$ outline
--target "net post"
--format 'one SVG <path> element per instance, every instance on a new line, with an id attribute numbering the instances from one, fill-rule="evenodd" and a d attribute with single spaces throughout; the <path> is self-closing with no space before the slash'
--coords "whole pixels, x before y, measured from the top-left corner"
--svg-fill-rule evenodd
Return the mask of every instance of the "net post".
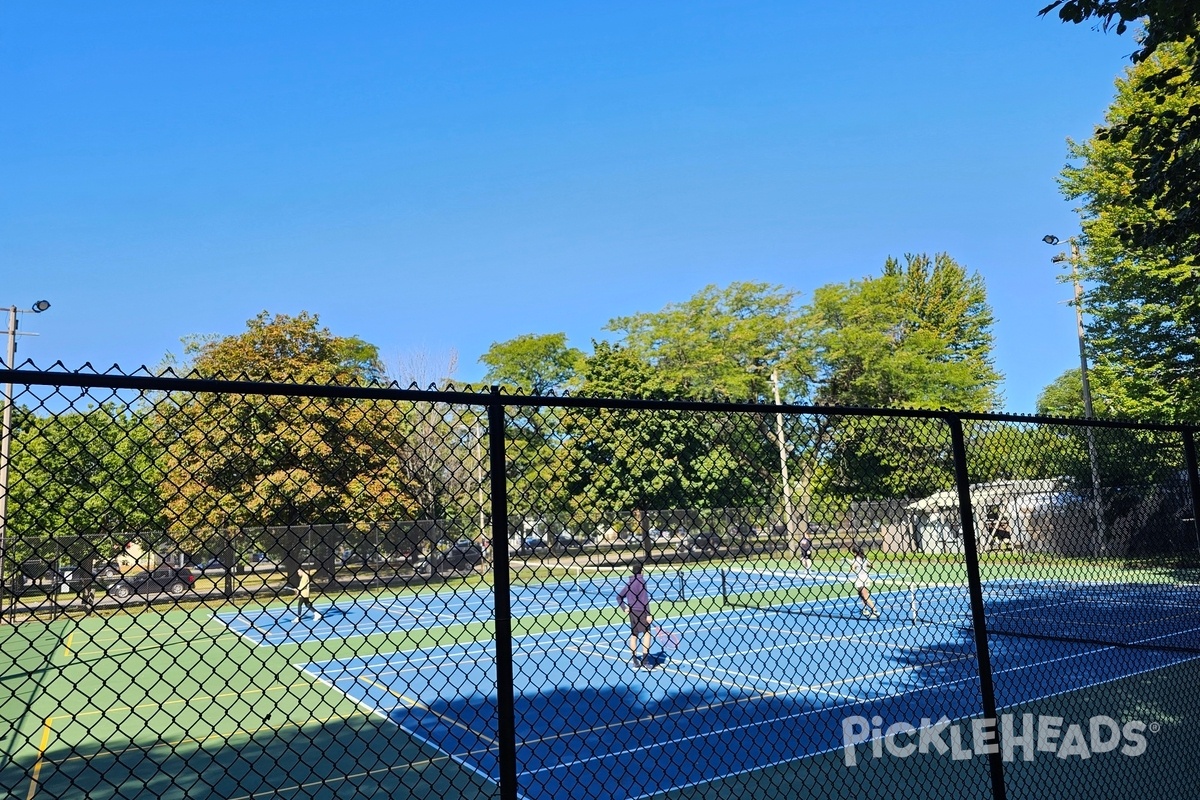
<path id="1" fill-rule="evenodd" d="M 966 567 L 974 636 L 979 670 L 981 697 L 984 717 L 995 722 L 998 717 L 990 658 L 976 536 L 973 515 L 964 432 L 961 417 L 947 413 L 945 420 L 950 429 Z M 998 749 L 988 755 L 993 800 L 1007 800 L 1002 757 Z"/>
<path id="2" fill-rule="evenodd" d="M 917 602 L 916 587 L 915 583 L 910 581 L 908 585 L 910 597 L 910 607 L 913 625 L 919 624 L 920 619 Z"/>
<path id="3" fill-rule="evenodd" d="M 720 570 L 720 586 L 721 590 L 722 606 L 725 607 L 729 606 L 727 584 L 726 570 L 723 566 Z"/>

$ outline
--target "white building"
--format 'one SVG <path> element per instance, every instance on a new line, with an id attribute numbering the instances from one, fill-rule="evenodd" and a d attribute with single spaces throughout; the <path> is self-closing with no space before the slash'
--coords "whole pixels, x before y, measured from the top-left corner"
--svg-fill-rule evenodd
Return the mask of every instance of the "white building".
<path id="1" fill-rule="evenodd" d="M 969 491 L 974 513 L 978 549 L 982 552 L 1000 549 L 1012 549 L 1068 555 L 1092 554 L 1096 547 L 1096 518 L 1091 500 L 1076 493 L 1066 478 L 1023 480 L 1005 480 L 971 486 Z M 936 493 L 907 505 L 912 546 L 916 551 L 930 553 L 956 553 L 964 550 L 958 491 L 951 490 Z"/>

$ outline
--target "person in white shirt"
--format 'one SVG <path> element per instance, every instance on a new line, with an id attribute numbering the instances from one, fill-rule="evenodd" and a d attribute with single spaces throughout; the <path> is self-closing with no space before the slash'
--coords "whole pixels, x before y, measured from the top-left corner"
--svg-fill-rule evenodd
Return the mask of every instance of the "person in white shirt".
<path id="1" fill-rule="evenodd" d="M 879 617 L 879 612 L 870 595 L 871 580 L 869 572 L 870 564 L 861 546 L 856 545 L 851 548 L 852 557 L 850 570 L 858 596 L 862 604 L 862 612 L 864 616 Z"/>

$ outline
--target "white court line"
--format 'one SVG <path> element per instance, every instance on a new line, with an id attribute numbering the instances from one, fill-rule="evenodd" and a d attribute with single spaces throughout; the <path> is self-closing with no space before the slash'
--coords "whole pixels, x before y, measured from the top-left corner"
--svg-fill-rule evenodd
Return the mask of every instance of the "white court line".
<path id="1" fill-rule="evenodd" d="M 770 725 L 854 706 L 861 705 L 863 701 L 856 699 L 848 702 L 797 712 L 792 714 L 725 727 L 656 742 L 648 745 L 607 752 L 601 755 L 557 764 L 537 770 L 521 773 L 521 775 L 532 775 L 577 765 L 600 761 L 617 756 L 646 752 L 669 745 L 715 736 L 720 737 L 727 733 Z M 899 697 L 930 691 L 968 682 L 977 683 L 979 678 L 965 678 L 954 681 L 921 687 L 887 696 L 890 698 Z M 773 764 L 755 766 L 746 770 L 719 775 L 699 782 L 706 783 L 738 774 L 767 768 Z M 650 793 L 656 795 L 682 788 L 681 786 L 673 786 Z M 785 763 L 793 759 L 786 759 L 775 763 Z M 814 754 L 806 754 L 798 757 L 807 757 Z"/>
<path id="2" fill-rule="evenodd" d="M 834 711 L 838 709 L 860 704 L 865 701 L 855 697 L 852 701 L 780 717 L 745 724 L 716 731 L 707 731 L 701 734 L 695 734 L 670 740 L 665 742 L 657 742 L 648 746 L 607 753 L 602 756 L 568 762 L 561 762 L 553 767 L 527 772 L 521 772 L 521 776 L 527 776 L 584 763 L 601 760 L 627 754 L 646 751 L 690 740 L 758 726 L 777 723 L 799 717 L 808 716 L 826 711 Z M 977 682 L 977 678 L 963 678 L 958 680 L 929 685 L 903 692 L 886 694 L 881 698 L 869 698 L 872 699 L 888 699 L 901 697 L 922 692 L 934 692 L 970 682 Z M 746 772 L 757 771 L 772 766 L 768 764 L 759 764 L 747 769 L 739 771 L 706 778 L 700 781 L 684 785 L 667 787 L 666 789 L 656 790 L 653 794 L 659 794 L 663 791 L 672 791 L 694 785 L 706 784 L 718 779 L 726 779 L 732 776 Z M 587 632 L 602 629 L 619 629 L 619 626 L 598 626 L 592 629 L 583 629 L 572 632 L 564 631 L 550 633 L 552 643 L 562 638 L 562 634 L 567 634 L 568 641 L 581 640 L 592 645 L 592 640 L 586 636 Z M 1087 657 L 1111 648 L 1102 648 L 1097 650 L 1091 650 L 1062 658 L 1050 659 L 1046 661 L 1033 664 L 1027 664 L 1001 671 L 1001 673 L 1017 672 L 1037 666 L 1050 664 L 1066 659 Z M 931 666 L 929 665 L 917 665 L 871 675 L 860 675 L 823 685 L 834 685 L 851 681 L 859 681 L 884 675 L 910 671 Z M 447 754 L 457 762 L 463 764 L 477 773 L 482 774 L 480 770 L 473 767 L 462 759 L 473 757 L 475 753 L 491 751 L 470 751 L 460 754 Z M 578 735 L 578 731 L 572 731 L 535 740 L 527 740 L 522 744 L 531 744 Z M 539 641 L 539 646 L 517 654 L 529 656 L 539 653 L 551 652 L 555 648 L 551 645 L 542 645 Z M 426 666 L 435 665 L 453 657 L 453 653 L 448 650 L 439 654 L 437 660 L 426 657 Z M 864 632 L 842 637 L 835 637 L 839 639 L 859 639 L 881 633 L 877 630 Z M 408 731 L 413 735 L 439 751 L 444 752 L 431 741 L 414 731 Z M 611 724 L 615 726 L 644 723 L 644 718 L 631 721 L 627 720 Z M 1098 685 L 1129 677 L 1127 674 L 1097 682 L 1088 686 Z M 673 714 L 688 714 L 703 709 L 682 709 L 668 713 Z M 810 636 L 810 641 L 798 644 L 800 647 L 817 646 L 821 641 L 812 641 Z M 546 634 L 532 634 L 524 638 L 539 640 L 544 640 Z M 1162 668 L 1170 664 L 1165 664 L 1160 666 L 1148 668 L 1133 674 L 1140 674 Z M 727 611 L 702 616 L 730 616 Z M 1023 699 L 1016 704 L 1032 702 L 1042 698 Z M 483 655 L 489 652 L 489 648 L 478 648 L 478 654 Z M 744 698 L 740 702 L 758 701 L 764 698 Z M 810 757 L 819 753 L 805 753 L 797 757 Z M 469 653 L 477 648 L 468 646 L 467 650 L 463 654 Z M 834 747 L 820 752 L 829 752 L 841 748 Z M 968 655 L 963 655 L 959 660 L 973 658 Z M 789 758 L 777 763 L 784 763 L 793 759 Z M 794 633 L 794 631 L 784 630 L 783 633 Z M 1090 688 L 1088 687 L 1072 687 L 1072 691 L 1078 688 Z M 490 780 L 495 780 L 490 776 L 485 776 Z M 621 649 L 618 642 L 617 650 Z M 393 724 L 400 725 L 388 719 Z M 1062 693 L 1053 693 L 1049 696 Z M 654 714 L 649 718 L 654 719 Z M 420 651 L 408 651 L 414 653 Z M 723 704 L 729 704 L 728 700 Z M 642 797 L 652 796 L 648 794 Z"/>
<path id="3" fill-rule="evenodd" d="M 818 709 L 812 709 L 794 714 L 676 738 L 665 741 L 657 741 L 649 745 L 606 753 L 602 755 L 558 764 L 522 774 L 530 775 L 602 760 L 616 756 L 645 752 L 670 745 L 715 735 L 719 736 L 729 732 L 790 720 L 873 700 L 892 699 L 922 692 L 932 692 L 968 682 L 978 683 L 978 676 L 924 686 L 911 690 Z M 1198 656 L 1107 679 L 1088 685 L 1029 699 L 1023 698 L 1015 703 L 1000 708 L 1011 708 L 1046 698 L 1101 685 L 1199 658 Z M 1013 673 L 1039 666 L 1046 666 L 1063 661 L 1093 656 L 1100 652 L 1120 648 L 1106 647 L 1042 661 L 1024 664 L 1012 668 L 1001 670 L 997 674 Z M 706 784 L 718 779 L 725 779 L 734 775 L 768 768 L 774 764 L 759 765 L 737 772 L 723 774 L 688 784 L 668 787 L 643 796 L 647 797 L 696 785 Z M 912 667 L 845 679 L 836 683 L 888 675 L 919 668 Z M 839 746 L 815 753 L 806 753 L 799 757 L 805 758 L 843 748 Z M 785 763 L 792 759 L 785 759 L 775 763 Z"/>
<path id="4" fill-rule="evenodd" d="M 711 668 L 713 675 L 685 671 L 668 665 L 659 669 L 710 683 L 726 684 L 716 673 L 723 673 L 736 678 L 750 678 L 766 682 L 767 686 L 748 686 L 741 683 L 732 683 L 733 688 L 754 692 L 752 696 L 745 696 L 662 714 L 615 722 L 595 730 L 638 724 L 661 717 L 694 713 L 718 707 L 742 704 L 803 693 L 816 693 L 855 703 L 867 702 L 875 698 L 837 692 L 833 687 L 870 681 L 878 678 L 907 673 L 937 665 L 972 659 L 971 655 L 962 655 L 955 658 L 938 662 L 910 665 L 869 673 L 858 674 L 817 684 L 794 685 L 773 681 L 783 688 L 772 690 L 769 679 L 738 672 Z M 419 672 L 431 666 L 438 667 L 446 660 L 453 658 L 456 664 L 469 663 L 451 653 L 439 654 L 437 661 L 427 658 L 426 663 L 393 670 L 383 669 L 372 669 L 373 676 L 380 678 L 393 674 L 397 676 Z M 817 642 L 785 643 L 769 647 L 736 651 L 735 656 L 790 646 L 811 647 Z M 579 735 L 575 730 L 550 736 L 523 740 L 525 745 Z M 556 646 L 542 646 L 536 651 L 525 651 L 531 656 L 555 652 L 563 648 Z M 568 641 L 580 641 L 594 648 L 594 641 L 576 634 L 568 635 Z M 620 643 L 612 641 L 608 652 L 621 652 Z M 705 659 L 730 658 L 729 653 L 711 655 Z M 349 679 L 360 681 L 358 677 L 343 669 Z M 602 655 L 603 651 L 595 648 L 593 654 Z M 479 655 L 488 653 L 485 647 Z M 891 693 L 885 697 L 900 696 Z M 471 654 L 469 648 L 463 655 Z"/>
<path id="5" fill-rule="evenodd" d="M 852 702 L 812 710 L 795 715 L 790 715 L 740 726 L 738 728 L 751 727 L 763 724 L 771 724 L 797 716 L 802 716 L 812 714 L 831 709 L 845 707 L 874 699 L 888 699 L 905 696 L 919 692 L 939 690 L 966 683 L 978 679 L 964 678 L 958 680 L 929 685 L 903 692 L 886 694 L 881 697 L 863 699 L 855 697 Z M 794 646 L 806 647 L 813 646 L 832 640 L 856 640 L 869 644 L 878 644 L 890 647 L 904 649 L 912 649 L 909 645 L 900 646 L 893 643 L 864 641 L 863 639 L 878 635 L 885 631 L 875 630 L 860 632 L 844 636 L 831 637 L 827 636 L 820 637 L 814 640 L 811 632 L 788 629 L 766 628 L 764 629 L 789 634 L 801 634 L 809 636 L 809 641 L 798 643 Z M 800 687 L 793 691 L 803 691 L 824 686 L 833 686 L 855 681 L 869 680 L 873 678 L 927 668 L 937 664 L 920 664 L 871 674 L 854 676 L 836 681 L 818 685 L 814 687 Z M 1000 671 L 1000 674 L 1017 672 L 1039 666 L 1043 666 L 1055 663 L 1059 661 L 1087 657 L 1113 648 L 1109 647 L 1086 651 L 1069 656 L 1057 658 L 1031 664 L 1026 664 Z M 573 632 L 561 631 L 550 633 L 552 643 L 562 638 L 563 634 L 567 635 L 568 641 L 580 640 L 594 647 L 594 642 L 585 635 L 590 631 L 620 629 L 620 626 L 609 625 L 595 627 L 591 629 L 579 629 Z M 518 638 L 539 641 L 538 647 L 531 649 L 517 652 L 516 655 L 531 657 L 537 654 L 544 654 L 558 648 L 540 643 L 545 638 L 546 633 L 532 634 Z M 436 660 L 424 655 L 425 664 L 416 666 L 417 671 L 426 666 L 436 666 L 455 656 L 448 650 L 439 654 Z M 636 752 L 673 743 L 674 742 L 657 742 L 648 747 L 606 754 L 602 757 L 610 757 L 626 752 Z M 536 740 L 528 740 L 524 743 L 533 743 L 577 735 L 579 732 L 572 731 Z M 1071 691 L 1085 688 L 1122 679 L 1130 675 L 1121 675 L 1113 678 L 1102 680 L 1084 687 L 1072 687 Z M 737 616 L 726 611 L 713 613 L 695 615 L 690 619 L 697 620 L 702 617 Z M 629 720 L 613 723 L 613 726 L 636 724 L 640 723 L 643 719 Z M 549 769 L 559 768 L 577 763 L 583 763 L 589 760 L 598 760 L 593 758 L 575 762 L 565 762 Z M 469 655 L 474 648 L 470 646 L 456 658 L 456 663 L 462 663 L 461 655 Z M 1159 666 L 1151 667 L 1133 674 L 1140 674 L 1162 668 L 1171 664 L 1166 664 Z M 702 709 L 681 709 L 670 714 L 687 714 Z M 1022 698 L 1014 705 L 1023 703 L 1032 702 L 1043 698 Z M 491 648 L 485 647 L 478 650 L 479 655 L 484 655 L 491 652 Z M 922 626 L 908 625 L 894 630 L 917 629 Z M 1168 638 L 1185 632 L 1176 632 L 1153 638 Z M 412 666 L 406 669 L 396 670 L 397 674 L 414 671 Z M 973 658 L 973 655 L 960 655 L 956 660 L 965 660 Z M 608 643 L 619 652 L 619 643 L 615 640 Z M 745 698 L 738 702 L 756 701 L 763 698 Z M 752 769 L 757 770 L 770 765 L 757 765 Z M 689 736 L 675 741 L 685 741 L 696 736 Z M 705 658 L 719 658 L 721 654 L 714 654 Z M 716 777 L 723 778 L 736 773 L 730 773 Z M 714 735 L 714 732 L 706 732 L 703 736 Z M 701 783 L 707 783 L 715 778 L 709 778 Z M 343 667 L 339 670 L 348 673 L 348 669 Z M 1052 696 L 1063 693 L 1057 692 L 1045 696 Z M 844 600 L 844 598 L 830 598 L 830 600 Z M 844 697 L 848 696 L 833 693 L 837 696 Z M 692 622 L 683 623 L 690 627 Z M 421 651 L 408 651 L 415 654 Z M 677 789 L 681 787 L 670 787 L 670 789 Z M 390 664 L 386 659 L 383 664 Z M 736 730 L 737 728 L 729 728 L 728 730 Z M 729 700 L 722 704 L 729 704 Z M 1181 661 L 1170 663 L 1183 663 Z M 541 772 L 547 770 L 537 770 Z"/>
<path id="6" fill-rule="evenodd" d="M 491 776 L 478 767 L 466 760 L 472 751 L 461 755 L 445 751 L 428 737 L 422 736 L 419 732 L 401 725 L 390 717 L 390 713 L 383 713 L 377 708 L 371 708 L 362 701 L 356 700 L 349 695 L 346 691 L 327 681 L 303 667 L 296 667 L 303 673 L 308 675 L 313 679 L 340 693 L 370 714 L 381 718 L 386 722 L 407 733 L 436 752 L 441 752 L 464 768 L 486 780 L 493 783 L 498 781 L 498 777 Z M 398 706 L 393 706 L 391 710 L 395 711 Z M 475 734 L 481 739 L 486 738 Z"/>
<path id="7" fill-rule="evenodd" d="M 742 624 L 744 628 L 754 629 L 805 637 L 814 642 L 852 641 L 856 640 L 883 647 L 903 649 L 915 647 L 910 644 L 900 644 L 894 641 L 871 642 L 865 640 L 870 637 L 889 633 L 905 631 L 923 631 L 931 627 L 929 623 L 907 622 L 887 628 L 871 627 L 858 632 L 838 633 L 825 633 L 804 628 L 789 626 L 766 625 L 760 621 L 765 619 L 764 615 L 754 613 L 752 609 L 740 609 L 737 613 L 754 621 Z M 775 616 L 782 617 L 792 616 L 825 619 L 819 615 L 792 615 L 783 614 Z M 861 622 L 870 625 L 875 621 L 864 617 Z M 859 621 L 857 617 L 847 617 L 844 621 L 851 622 Z M 959 652 L 936 650 L 957 656 Z M 931 649 L 927 646 L 920 646 L 924 649 Z"/>

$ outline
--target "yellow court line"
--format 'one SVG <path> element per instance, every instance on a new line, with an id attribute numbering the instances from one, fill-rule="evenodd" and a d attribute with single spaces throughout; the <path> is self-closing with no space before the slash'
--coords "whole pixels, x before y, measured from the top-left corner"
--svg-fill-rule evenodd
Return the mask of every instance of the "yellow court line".
<path id="1" fill-rule="evenodd" d="M 71 656 L 71 647 L 74 634 L 75 631 L 72 631 L 68 636 L 64 645 L 63 658 L 69 660 Z"/>
<path id="2" fill-rule="evenodd" d="M 39 775 L 44 759 L 45 752 L 48 746 L 51 732 L 52 718 L 48 717 L 45 721 L 41 739 L 38 750 L 38 756 L 33 767 L 28 791 L 26 796 L 26 800 L 32 800 L 36 793 L 38 788 Z"/>

